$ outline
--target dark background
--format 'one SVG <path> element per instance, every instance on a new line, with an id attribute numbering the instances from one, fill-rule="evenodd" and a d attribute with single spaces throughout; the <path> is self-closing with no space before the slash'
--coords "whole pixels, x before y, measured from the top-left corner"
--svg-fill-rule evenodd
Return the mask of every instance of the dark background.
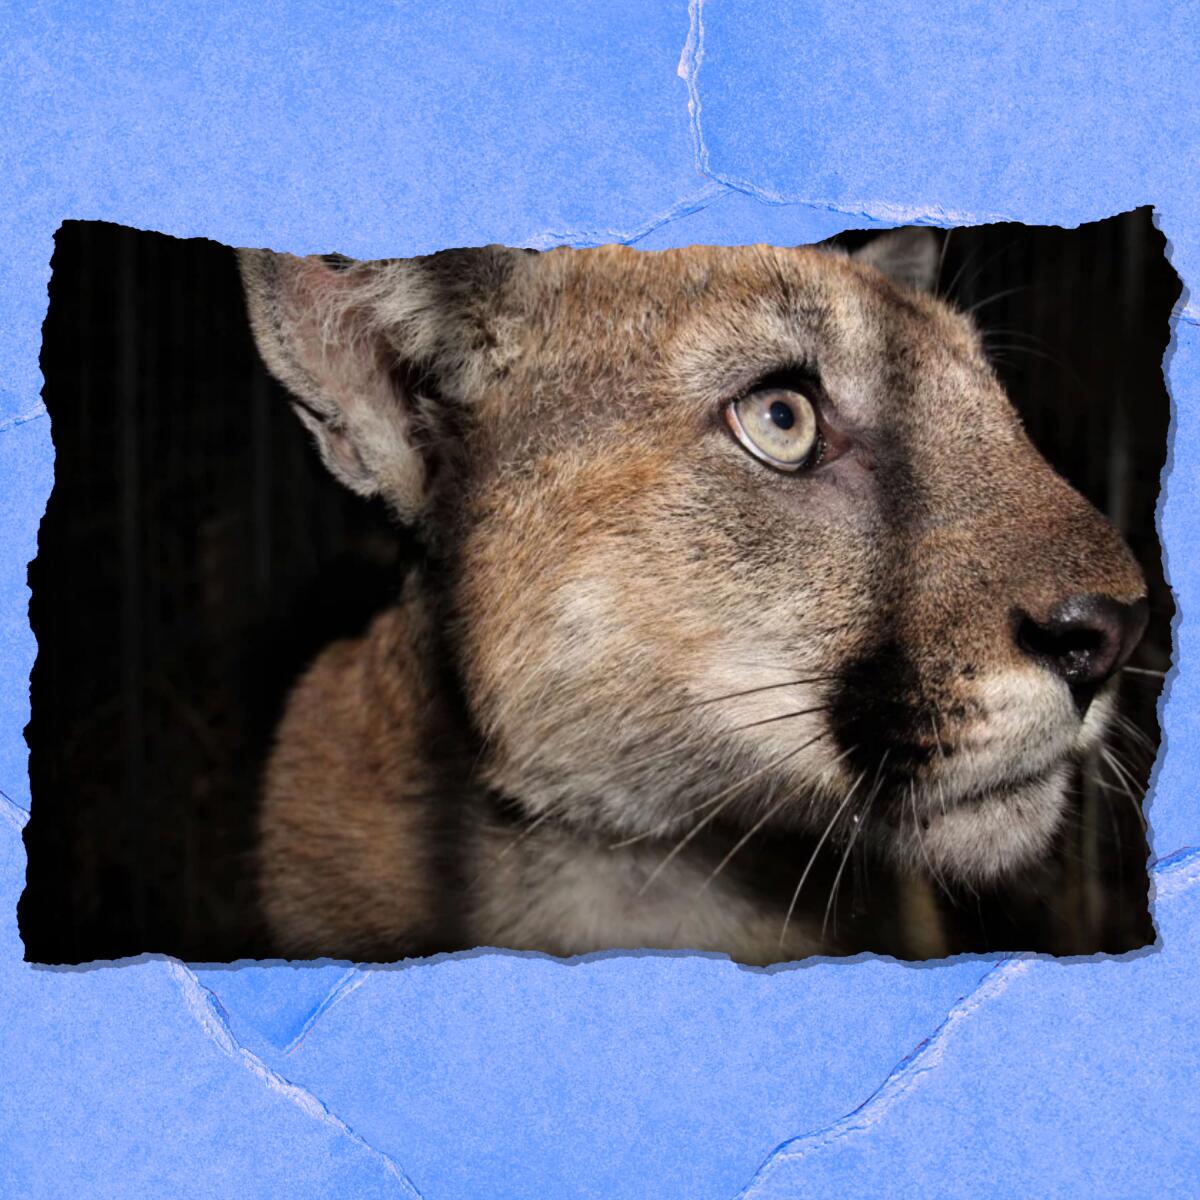
<path id="1" fill-rule="evenodd" d="M 412 547 L 376 507 L 350 495 L 327 476 L 280 390 L 261 366 L 251 341 L 232 253 L 225 247 L 94 223 L 66 222 L 57 235 L 41 362 L 56 454 L 56 478 L 30 571 L 30 619 L 39 647 L 31 681 L 29 866 L 18 918 L 29 961 L 78 962 L 159 950 L 195 962 L 270 954 L 254 905 L 253 842 L 257 780 L 289 683 L 323 644 L 358 629 L 393 594 Z M 1043 454 L 1118 525 L 1148 576 L 1153 616 L 1134 664 L 1152 673 L 1169 666 L 1171 607 L 1154 522 L 1170 410 L 1161 371 L 1178 285 L 1148 208 L 1076 230 L 999 225 L 953 231 L 945 241 L 940 290 L 977 315 L 1009 392 Z M 952 951 L 1022 948 L 1059 953 L 1120 952 L 1154 939 L 1147 913 L 1146 843 L 1132 789 L 1144 787 L 1157 744 L 1158 675 L 1127 672 L 1122 676 L 1122 708 L 1132 727 L 1112 739 L 1120 767 L 1095 756 L 1080 773 L 1071 816 L 1052 861 L 991 893 L 938 898 Z M 838 240 L 852 247 L 868 235 L 849 234 Z"/>

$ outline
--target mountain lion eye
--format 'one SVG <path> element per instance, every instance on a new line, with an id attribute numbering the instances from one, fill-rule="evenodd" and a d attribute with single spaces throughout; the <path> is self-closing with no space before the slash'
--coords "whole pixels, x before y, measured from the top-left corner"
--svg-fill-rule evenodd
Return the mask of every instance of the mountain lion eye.
<path id="1" fill-rule="evenodd" d="M 779 470 L 793 472 L 811 463 L 818 454 L 821 441 L 813 405 L 801 392 L 783 388 L 763 388 L 729 404 L 725 410 L 725 419 L 737 440 L 756 457 Z"/>

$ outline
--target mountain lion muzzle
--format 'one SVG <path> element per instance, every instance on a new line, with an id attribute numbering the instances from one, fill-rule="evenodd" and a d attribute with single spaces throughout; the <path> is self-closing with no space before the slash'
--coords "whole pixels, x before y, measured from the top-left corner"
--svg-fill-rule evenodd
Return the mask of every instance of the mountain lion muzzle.
<path id="1" fill-rule="evenodd" d="M 927 292 L 937 255 L 925 230 L 880 236 L 854 257 L 819 248 L 693 248 L 651 254 L 621 247 L 536 253 L 492 247 L 375 263 L 241 251 L 252 328 L 266 363 L 289 390 L 330 471 L 361 496 L 381 496 L 427 547 L 427 559 L 362 638 L 329 646 L 292 691 L 267 774 L 260 826 L 263 905 L 281 950 L 297 955 L 392 959 L 423 951 L 489 945 L 571 954 L 613 947 L 690 947 L 762 963 L 830 949 L 823 921 L 852 848 L 954 882 L 988 881 L 1046 854 L 1063 817 L 1071 764 L 1102 737 L 1113 708 L 1112 682 L 1146 625 L 1145 582 L 1115 530 L 1036 453 L 996 378 L 970 320 Z M 836 850 L 833 882 L 812 873 L 820 848 Z"/>

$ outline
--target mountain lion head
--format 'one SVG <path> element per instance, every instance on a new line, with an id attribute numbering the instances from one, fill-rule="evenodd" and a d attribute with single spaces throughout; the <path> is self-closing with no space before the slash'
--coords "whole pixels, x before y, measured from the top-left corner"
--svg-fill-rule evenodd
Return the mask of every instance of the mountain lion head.
<path id="1" fill-rule="evenodd" d="M 255 335 L 269 367 L 287 385 L 331 472 L 359 494 L 380 496 L 425 538 L 450 653 L 479 742 L 482 779 L 532 818 L 547 816 L 611 840 L 651 835 L 677 838 L 706 824 L 802 830 L 838 845 L 857 839 L 894 861 L 964 881 L 991 878 L 1046 851 L 1062 816 L 1071 761 L 1102 735 L 1113 705 L 1110 684 L 1145 628 L 1145 583 L 1125 546 L 1099 513 L 1052 470 L 1028 441 L 968 319 L 923 289 L 934 271 L 934 240 L 914 229 L 879 238 L 854 257 L 819 248 L 706 247 L 651 253 L 620 247 L 535 253 L 492 247 L 371 263 L 242 251 Z"/>

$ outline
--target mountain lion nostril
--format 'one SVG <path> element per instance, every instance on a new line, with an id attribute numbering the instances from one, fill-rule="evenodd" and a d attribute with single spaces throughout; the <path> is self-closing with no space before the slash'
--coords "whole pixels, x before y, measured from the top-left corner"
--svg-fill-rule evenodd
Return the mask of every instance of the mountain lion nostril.
<path id="1" fill-rule="evenodd" d="M 1058 603 L 1040 619 L 1021 609 L 1014 611 L 1012 624 L 1016 645 L 1025 654 L 1059 675 L 1071 687 L 1082 714 L 1099 686 L 1109 679 L 1129 657 L 1144 631 L 1148 608 L 1144 599 L 1127 605 L 1104 595 L 1088 594 L 1072 596 Z"/>
<path id="2" fill-rule="evenodd" d="M 1106 634 L 1098 630 L 1085 628 L 1070 628 L 1060 631 L 1044 627 L 1027 618 L 1022 624 L 1017 639 L 1022 649 L 1035 656 L 1056 659 L 1069 659 L 1084 654 L 1094 654 L 1103 651 L 1107 640 Z"/>

